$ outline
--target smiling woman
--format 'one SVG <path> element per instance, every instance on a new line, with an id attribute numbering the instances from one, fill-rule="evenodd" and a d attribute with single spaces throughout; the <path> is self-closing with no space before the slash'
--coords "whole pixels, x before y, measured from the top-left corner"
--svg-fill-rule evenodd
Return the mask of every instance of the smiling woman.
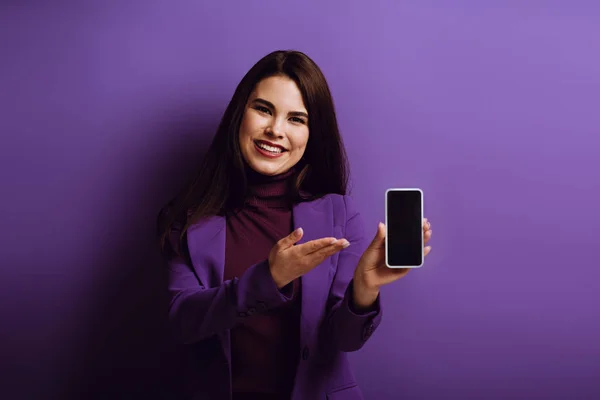
<path id="1" fill-rule="evenodd" d="M 258 168 L 262 174 L 271 175 L 279 174 L 293 167 L 293 189 L 288 195 L 293 199 L 314 199 L 333 193 L 342 195 L 346 194 L 348 166 L 344 147 L 340 136 L 332 97 L 326 80 L 320 68 L 305 54 L 295 51 L 276 51 L 262 58 L 243 77 L 223 115 L 215 136 L 201 165 L 196 179 L 168 204 L 169 217 L 164 209 L 160 219 L 162 237 L 166 240 L 169 227 L 177 219 L 192 213 L 191 219 L 185 223 L 187 229 L 192 221 L 198 221 L 205 217 L 222 214 L 225 210 L 239 207 L 244 203 L 248 190 L 248 175 Z M 273 153 L 264 146 L 271 146 L 286 149 L 285 154 L 267 160 Z M 263 153 L 258 152 L 262 142 Z"/>
<path id="2" fill-rule="evenodd" d="M 248 102 L 242 121 L 239 135 L 241 151 L 245 161 L 256 172 L 266 175 L 275 175 L 285 172 L 298 163 L 304 154 L 309 137 L 308 116 L 301 93 L 294 81 L 284 76 L 274 76 L 265 79 L 258 83 Z"/>
<path id="3" fill-rule="evenodd" d="M 295 51 L 277 51 L 266 56 L 253 66 L 240 82 L 225 113 L 196 180 L 163 209 L 159 218 L 160 233 L 168 271 L 168 286 L 171 299 L 169 317 L 176 334 L 195 356 L 198 381 L 192 383 L 192 398 L 205 399 L 261 400 L 318 399 L 362 399 L 345 353 L 360 349 L 373 333 L 381 319 L 379 287 L 405 276 L 406 271 L 384 268 L 384 228 L 380 225 L 370 246 L 360 216 L 351 198 L 346 195 L 347 162 L 328 85 L 318 66 L 305 54 Z"/>

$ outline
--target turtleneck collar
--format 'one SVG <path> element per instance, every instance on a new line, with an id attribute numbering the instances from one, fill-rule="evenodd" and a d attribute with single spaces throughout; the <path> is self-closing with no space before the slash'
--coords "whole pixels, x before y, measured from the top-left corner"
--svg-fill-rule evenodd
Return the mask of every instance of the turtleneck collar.
<path id="1" fill-rule="evenodd" d="M 289 194 L 291 185 L 291 180 L 294 176 L 295 169 L 293 168 L 284 173 L 272 176 L 262 175 L 248 167 L 246 172 L 248 180 L 248 195 L 246 204 L 257 207 L 282 208 L 289 208 L 291 205 Z"/>

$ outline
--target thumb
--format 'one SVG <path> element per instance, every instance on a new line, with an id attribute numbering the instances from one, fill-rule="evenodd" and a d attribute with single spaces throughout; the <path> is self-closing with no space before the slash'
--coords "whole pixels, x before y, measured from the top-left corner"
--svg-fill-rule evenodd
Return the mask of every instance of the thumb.
<path id="1" fill-rule="evenodd" d="M 369 247 L 374 248 L 380 248 L 384 246 L 385 242 L 385 226 L 381 221 L 378 225 L 378 226 L 376 234 Z"/>
<path id="2" fill-rule="evenodd" d="M 285 250 L 291 247 L 299 241 L 303 236 L 303 230 L 302 228 L 298 228 L 289 235 L 281 239 L 278 243 L 279 250 Z"/>

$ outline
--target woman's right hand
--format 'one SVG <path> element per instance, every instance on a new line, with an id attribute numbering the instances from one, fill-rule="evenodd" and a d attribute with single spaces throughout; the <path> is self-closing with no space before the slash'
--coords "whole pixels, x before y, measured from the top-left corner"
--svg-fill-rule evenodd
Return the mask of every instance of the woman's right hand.
<path id="1" fill-rule="evenodd" d="M 294 245 L 303 237 L 303 231 L 301 227 L 277 242 L 270 252 L 268 260 L 271 274 L 278 288 L 280 289 L 296 279 L 314 268 L 326 259 L 350 245 L 346 239 L 338 239 L 330 237 L 313 240 L 299 245 Z"/>

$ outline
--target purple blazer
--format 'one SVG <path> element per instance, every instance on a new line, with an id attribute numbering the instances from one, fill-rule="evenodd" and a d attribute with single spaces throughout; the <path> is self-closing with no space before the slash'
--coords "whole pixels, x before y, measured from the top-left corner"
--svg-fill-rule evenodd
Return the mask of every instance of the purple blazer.
<path id="1" fill-rule="evenodd" d="M 372 334 L 381 321 L 382 310 L 379 297 L 373 310 L 363 314 L 354 313 L 348 305 L 352 300 L 352 277 L 360 256 L 370 241 L 365 235 L 362 219 L 349 196 L 329 195 L 317 200 L 298 204 L 293 208 L 294 227 L 303 227 L 304 235 L 300 243 L 324 237 L 346 238 L 352 245 L 329 258 L 301 278 L 301 323 L 299 359 L 292 399 L 297 400 L 341 399 L 345 400 L 364 399 L 347 359 L 347 352 L 359 350 Z M 169 320 L 179 339 L 190 346 L 196 377 L 191 384 L 195 399 L 231 399 L 230 328 L 253 315 L 284 304 L 288 299 L 277 288 L 270 274 L 267 260 L 251 266 L 239 279 L 223 281 L 226 231 L 225 217 L 216 216 L 205 219 L 189 228 L 187 238 L 191 265 L 182 258 L 172 258 L 168 264 L 170 301 Z"/>

